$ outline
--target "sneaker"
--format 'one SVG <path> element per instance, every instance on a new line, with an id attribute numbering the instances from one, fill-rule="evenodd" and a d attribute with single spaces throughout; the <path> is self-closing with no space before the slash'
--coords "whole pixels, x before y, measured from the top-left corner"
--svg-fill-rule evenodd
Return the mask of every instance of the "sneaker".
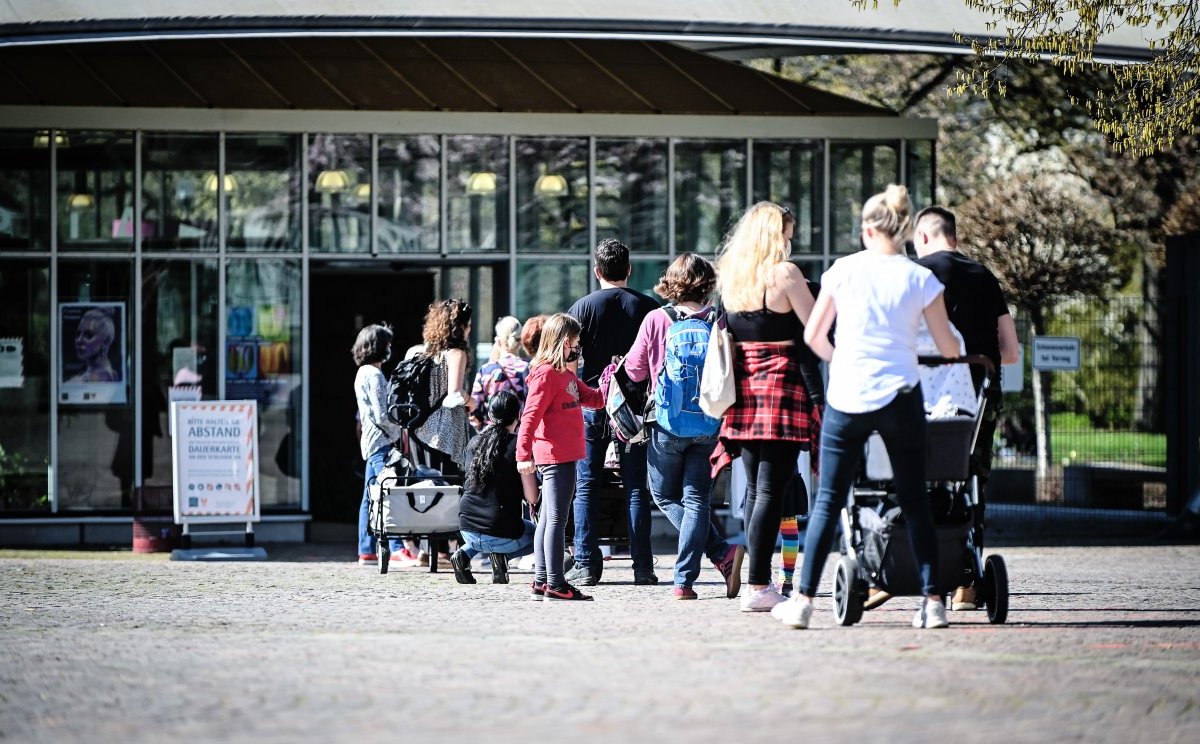
<path id="1" fill-rule="evenodd" d="M 417 557 L 416 556 L 417 565 L 427 567 L 429 566 L 429 554 L 425 551 L 422 550 L 418 552 Z"/>
<path id="2" fill-rule="evenodd" d="M 492 584 L 509 584 L 508 569 L 508 558 L 506 554 L 492 553 L 490 556 L 492 571 Z"/>
<path id="3" fill-rule="evenodd" d="M 373 566 L 378 562 L 378 558 L 377 554 L 358 554 L 358 565 L 363 566 Z"/>
<path id="4" fill-rule="evenodd" d="M 726 584 L 727 598 L 732 599 L 736 598 L 740 592 L 741 582 L 741 566 L 745 553 L 744 545 L 730 545 L 723 559 L 718 563 L 714 564 L 716 568 L 722 575 Z"/>
<path id="5" fill-rule="evenodd" d="M 634 580 L 634 585 L 657 585 L 659 581 L 658 577 L 651 572 L 646 572 L 644 573 L 635 571 Z"/>
<path id="6" fill-rule="evenodd" d="M 769 584 L 762 589 L 752 590 L 741 602 L 741 612 L 768 612 L 776 605 L 786 600 L 777 590 L 773 584 Z"/>
<path id="7" fill-rule="evenodd" d="M 973 587 L 960 587 L 955 590 L 950 608 L 954 611 L 968 611 L 977 609 L 975 591 Z"/>
<path id="8" fill-rule="evenodd" d="M 868 587 L 868 596 L 864 602 L 864 609 L 867 610 L 873 609 L 881 605 L 890 599 L 892 595 L 886 591 L 875 587 Z"/>
<path id="9" fill-rule="evenodd" d="M 698 599 L 696 592 L 691 587 L 681 586 L 675 586 L 673 592 L 673 598 L 677 600 L 694 600 Z"/>
<path id="10" fill-rule="evenodd" d="M 801 598 L 796 595 L 789 599 L 774 606 L 771 610 L 771 615 L 782 622 L 785 626 L 797 629 L 804 629 L 808 628 L 813 609 L 813 604 L 810 600 Z"/>
<path id="11" fill-rule="evenodd" d="M 536 582 L 536 580 L 531 583 L 531 594 L 530 599 L 534 601 L 540 601 L 544 600 L 545 588 L 545 584 Z"/>
<path id="12" fill-rule="evenodd" d="M 544 590 L 544 601 L 593 601 L 593 597 L 582 593 L 571 584 L 567 583 L 557 588 L 546 586 Z"/>
<path id="13" fill-rule="evenodd" d="M 470 559 L 464 551 L 459 549 L 450 557 L 449 562 L 453 569 L 456 581 L 461 584 L 473 584 L 477 583 L 471 571 Z"/>
<path id="14" fill-rule="evenodd" d="M 598 579 L 593 575 L 587 566 L 576 565 L 569 571 L 565 574 L 564 578 L 568 584 L 576 584 L 584 586 L 594 586 L 598 583 Z"/>
<path id="15" fill-rule="evenodd" d="M 950 627 L 946 617 L 946 608 L 944 603 L 926 598 L 915 615 L 911 625 L 915 628 L 934 629 Z"/>

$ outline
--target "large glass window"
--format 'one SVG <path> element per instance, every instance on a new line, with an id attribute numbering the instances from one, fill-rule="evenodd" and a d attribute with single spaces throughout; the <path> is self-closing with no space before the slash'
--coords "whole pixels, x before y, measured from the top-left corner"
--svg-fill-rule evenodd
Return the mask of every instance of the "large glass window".
<path id="1" fill-rule="evenodd" d="M 143 199 L 142 229 L 143 245 L 146 250 L 218 250 L 218 201 L 217 176 L 219 156 L 219 139 L 217 134 L 180 134 L 148 133 L 143 135 L 142 177 Z M 112 238 L 127 238 L 133 235 L 133 214 L 131 208 L 123 212 L 113 231 Z"/>
<path id="2" fill-rule="evenodd" d="M 906 166 L 907 184 L 916 211 L 935 204 L 934 183 L 935 166 L 934 159 L 934 142 L 930 140 L 911 140 L 906 143 Z"/>
<path id="3" fill-rule="evenodd" d="M 309 176 L 308 197 L 310 208 L 310 248 L 315 251 L 350 253 L 369 253 L 371 249 L 370 223 L 371 185 L 371 161 L 370 138 L 364 135 L 312 135 L 308 149 Z"/>
<path id="4" fill-rule="evenodd" d="M 653 289 L 667 269 L 667 261 L 663 260 L 657 261 L 632 261 L 631 266 L 631 275 L 627 285 L 631 288 L 648 295 L 662 303 L 666 301 L 654 293 Z"/>
<path id="5" fill-rule="evenodd" d="M 134 421 L 131 281 L 132 267 L 130 261 L 61 261 L 58 274 L 58 306 L 54 321 L 58 328 L 58 430 L 57 497 L 60 510 L 104 510 L 130 507 L 135 475 L 135 430 Z M 142 444 L 153 443 L 153 436 L 146 436 Z"/>
<path id="6" fill-rule="evenodd" d="M 299 260 L 234 260 L 227 266 L 225 397 L 230 400 L 257 400 L 259 411 L 260 495 L 262 507 L 300 507 L 300 481 L 286 472 L 289 462 L 295 464 L 300 442 L 301 384 L 301 314 L 302 308 L 301 265 Z"/>
<path id="7" fill-rule="evenodd" d="M 668 148 L 665 140 L 636 139 L 632 140 L 597 140 L 595 172 L 596 231 L 598 240 L 614 237 L 627 244 L 633 253 L 651 253 L 664 254 L 668 252 L 668 184 L 667 180 Z"/>
<path id="8" fill-rule="evenodd" d="M 446 139 L 447 157 L 448 238 L 447 251 L 455 252 L 507 251 L 509 246 L 508 177 L 509 158 L 507 137 L 455 136 Z"/>
<path id="9" fill-rule="evenodd" d="M 378 217 L 377 227 L 378 231 L 377 250 L 381 253 L 406 253 L 419 252 L 436 253 L 439 249 L 440 196 L 439 191 L 440 165 L 440 146 L 438 137 L 426 135 L 406 137 L 380 137 L 378 144 L 378 196 L 375 201 Z"/>
<path id="10" fill-rule="evenodd" d="M 589 250 L 588 207 L 588 141 L 582 138 L 568 139 L 518 139 L 516 143 L 517 160 L 516 185 L 518 252 L 562 252 L 585 253 Z"/>
<path id="11" fill-rule="evenodd" d="M 792 244 L 793 252 L 803 254 L 824 253 L 823 225 L 823 151 L 820 143 L 804 141 L 755 140 L 753 144 L 754 201 L 767 200 L 790 208 L 797 219 Z"/>
<path id="12" fill-rule="evenodd" d="M 13 131 L 0 131 L 0 248 L 21 250 L 44 249 L 49 247 L 50 151 L 50 131 L 17 130 Z M 60 148 L 70 141 L 65 133 L 56 133 Z"/>
<path id="13" fill-rule="evenodd" d="M 516 268 L 517 287 L 516 308 L 517 317 L 523 322 L 534 315 L 564 312 L 577 300 L 588 293 L 591 264 L 583 261 L 564 262 L 529 260 L 518 260 Z"/>
<path id="14" fill-rule="evenodd" d="M 225 139 L 226 157 L 224 187 L 228 235 L 226 245 L 229 250 L 300 250 L 300 149 L 298 136 L 282 134 L 228 134 Z"/>
<path id="15" fill-rule="evenodd" d="M 50 509 L 48 478 L 50 454 L 49 420 L 51 359 L 50 347 L 49 266 L 47 262 L 17 261 L 0 261 L 0 376 L 0 513 Z"/>
<path id="16" fill-rule="evenodd" d="M 831 186 L 832 193 L 831 216 L 832 252 L 844 254 L 856 252 L 861 249 L 860 234 L 862 205 L 870 196 L 884 191 L 889 184 L 899 183 L 899 148 L 897 143 L 834 143 L 831 150 Z"/>
<path id="17" fill-rule="evenodd" d="M 134 206 L 134 136 L 132 132 L 102 132 L 72 131 L 63 134 L 71 146 L 59 148 L 57 152 L 57 188 L 56 192 L 58 243 L 60 252 L 91 248 L 110 250 L 130 250 L 133 246 L 132 218 Z"/>
<path id="18" fill-rule="evenodd" d="M 143 451 L 142 470 L 143 482 L 148 485 L 168 486 L 172 484 L 172 440 L 168 422 L 170 401 L 213 400 L 219 397 L 217 367 L 218 353 L 218 264 L 216 259 L 198 260 L 148 260 L 143 263 L 142 298 L 143 354 L 141 365 L 143 385 Z"/>
<path id="19" fill-rule="evenodd" d="M 676 251 L 714 254 L 726 233 L 731 229 L 746 205 L 746 181 L 745 142 L 740 140 L 682 141 L 675 144 L 675 207 Z"/>

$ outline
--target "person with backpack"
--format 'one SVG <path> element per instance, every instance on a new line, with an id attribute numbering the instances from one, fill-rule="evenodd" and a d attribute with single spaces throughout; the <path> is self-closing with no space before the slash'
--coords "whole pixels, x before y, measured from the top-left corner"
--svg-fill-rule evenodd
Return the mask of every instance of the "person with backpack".
<path id="1" fill-rule="evenodd" d="M 576 464 L 585 457 L 583 408 L 597 409 L 604 406 L 603 394 L 581 381 L 571 367 L 579 359 L 581 326 L 572 315 L 561 313 L 549 317 L 543 329 L 538 351 L 531 363 L 526 404 L 522 413 L 516 446 L 517 468 L 522 475 L 541 474 L 541 508 L 534 538 L 535 574 L 531 592 L 531 599 L 550 601 L 589 601 L 593 599 L 570 584 L 564 574 L 564 546 L 567 511 L 576 488 Z"/>
<path id="2" fill-rule="evenodd" d="M 526 500 L 521 477 L 517 472 L 515 431 L 520 419 L 521 402 L 513 392 L 501 389 L 487 402 L 488 424 L 467 446 L 468 464 L 459 511 L 460 534 L 465 544 L 450 557 L 457 583 L 470 584 L 476 583 L 471 571 L 471 560 L 480 553 L 489 553 L 491 561 L 493 584 L 508 584 L 508 560 L 532 554 L 535 531 L 533 523 L 522 518 L 522 503 Z"/>
<path id="3" fill-rule="evenodd" d="M 472 308 L 465 301 L 453 298 L 432 303 L 427 311 L 423 330 L 424 356 L 433 362 L 429 377 L 430 405 L 432 409 L 427 418 L 415 431 L 423 463 L 447 475 L 457 475 L 465 470 L 467 444 L 470 436 L 469 415 L 475 404 L 465 386 L 471 362 L 469 341 L 472 323 Z"/>
<path id="4" fill-rule="evenodd" d="M 736 598 L 740 587 L 741 546 L 730 546 L 709 520 L 709 501 L 713 484 L 708 472 L 708 461 L 717 443 L 716 435 L 721 421 L 704 414 L 699 405 L 699 384 L 716 311 L 708 303 L 717 280 L 713 264 L 700 255 L 690 253 L 679 256 L 669 267 L 653 290 L 670 304 L 647 315 L 623 364 L 631 381 L 649 380 L 653 411 L 647 418 L 649 433 L 647 482 L 654 502 L 679 532 L 677 558 L 675 563 L 673 598 L 680 600 L 697 599 L 693 586 L 699 574 L 701 554 L 707 555 L 725 580 L 727 597 Z"/>
<path id="5" fill-rule="evenodd" d="M 360 565 L 374 565 L 377 560 L 376 538 L 370 534 L 368 527 L 369 515 L 369 488 L 375 484 L 385 465 L 387 454 L 402 432 L 402 427 L 390 420 L 388 414 L 388 383 L 381 369 L 384 363 L 391 357 L 393 333 L 387 325 L 373 324 L 361 329 L 351 349 L 352 356 L 358 368 L 354 385 L 360 428 L 360 450 L 365 463 L 364 484 L 358 522 L 358 561 Z M 403 549 L 400 541 L 391 540 L 391 552 L 396 555 Z"/>

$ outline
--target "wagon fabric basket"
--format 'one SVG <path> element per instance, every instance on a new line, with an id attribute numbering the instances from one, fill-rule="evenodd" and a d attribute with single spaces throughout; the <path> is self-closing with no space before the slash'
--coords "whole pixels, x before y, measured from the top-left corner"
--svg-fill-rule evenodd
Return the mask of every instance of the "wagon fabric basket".
<path id="1" fill-rule="evenodd" d="M 457 532 L 459 527 L 459 506 L 461 498 L 461 487 L 435 483 L 431 480 L 403 485 L 383 479 L 380 486 L 372 489 L 370 523 L 373 527 L 379 525 L 379 510 L 382 509 L 383 533 L 390 535 L 427 535 Z"/>

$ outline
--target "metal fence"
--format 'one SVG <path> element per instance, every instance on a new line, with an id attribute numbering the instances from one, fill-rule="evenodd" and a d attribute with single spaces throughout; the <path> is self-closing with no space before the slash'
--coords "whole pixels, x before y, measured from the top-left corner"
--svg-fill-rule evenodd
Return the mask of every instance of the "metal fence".
<path id="1" fill-rule="evenodd" d="M 1024 318 L 1016 317 L 1024 351 L 1021 391 L 1006 393 L 996 437 L 993 477 L 988 487 L 988 502 L 1035 504 L 1046 508 L 1069 507 L 1163 511 L 1166 507 L 1166 440 L 1164 416 L 1165 380 L 1161 372 L 1161 326 L 1156 306 L 1140 297 L 1122 297 L 1106 300 L 1062 300 L 1046 313 L 1047 327 L 1042 335 L 1078 339 L 1078 370 L 1035 370 L 1031 328 Z M 1039 459 L 1033 374 L 1041 374 L 1046 450 Z M 1006 369 L 1006 388 L 1013 387 L 1016 366 Z"/>

